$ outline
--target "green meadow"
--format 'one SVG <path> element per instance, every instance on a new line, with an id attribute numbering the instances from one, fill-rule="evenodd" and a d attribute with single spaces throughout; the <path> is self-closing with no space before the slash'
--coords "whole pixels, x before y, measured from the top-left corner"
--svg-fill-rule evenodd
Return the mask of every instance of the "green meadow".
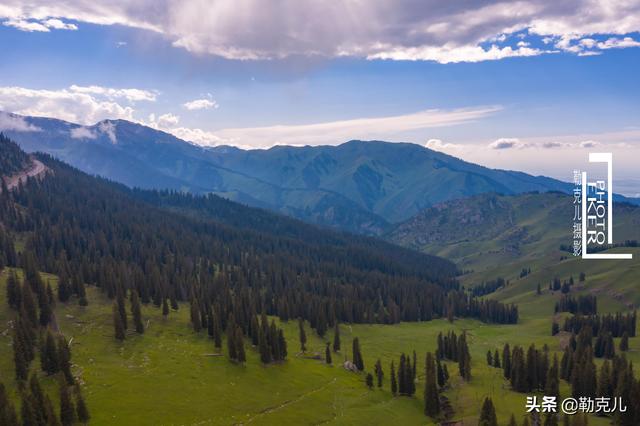
<path id="1" fill-rule="evenodd" d="M 560 352 L 563 335 L 551 337 L 550 330 L 554 303 L 558 296 L 544 288 L 541 295 L 536 295 L 536 273 L 494 294 L 496 298 L 519 303 L 522 321 L 516 325 L 488 325 L 475 320 L 456 320 L 452 324 L 445 320 L 394 325 L 341 325 L 342 352 L 333 354 L 333 366 L 326 365 L 323 361 L 325 342 L 307 327 L 307 353 L 300 353 L 297 322 L 282 323 L 287 339 L 289 356 L 285 363 L 264 366 L 260 363 L 257 351 L 246 342 L 248 359 L 245 365 L 232 364 L 226 357 L 225 347 L 219 355 L 206 332 L 194 333 L 189 324 L 188 306 L 182 305 L 165 319 L 160 309 L 150 305 L 142 308 L 147 331 L 142 336 L 130 331 L 122 344 L 114 339 L 110 301 L 95 288 L 88 287 L 89 307 L 80 307 L 75 303 L 57 304 L 55 314 L 60 331 L 71 341 L 73 370 L 80 383 L 92 417 L 92 424 L 180 425 L 283 424 L 434 424 L 432 420 L 423 415 L 422 397 L 424 357 L 427 351 L 435 351 L 437 333 L 451 330 L 467 332 L 472 358 L 472 380 L 467 384 L 458 377 L 456 363 L 447 363 L 452 383 L 445 393 L 455 412 L 453 419 L 474 425 L 484 396 L 491 396 L 496 406 L 499 422 L 505 425 L 512 413 L 521 418 L 524 413 L 526 395 L 510 391 L 501 370 L 486 366 L 486 351 L 500 349 L 504 343 L 527 345 L 534 341 L 539 348 L 546 343 L 552 352 Z M 5 299 L 6 270 L 0 276 L 0 376 L 17 403 L 18 399 L 13 369 L 10 326 L 12 316 Z M 391 396 L 388 377 L 390 361 L 414 350 L 418 357 L 418 382 L 414 398 Z M 365 373 L 351 373 L 342 368 L 342 361 L 351 357 L 351 341 L 356 335 L 360 339 L 366 370 L 372 372 L 376 359 L 382 359 L 385 375 L 383 389 L 368 390 L 364 383 Z M 41 376 L 46 389 L 57 406 L 57 378 L 42 376 L 37 358 L 30 368 Z M 595 270 L 588 270 L 584 291 L 606 281 L 596 274 Z M 631 338 L 629 357 L 640 363 L 640 338 Z M 614 296 L 605 306 L 615 311 L 622 306 Z M 593 417 L 590 425 L 608 424 L 607 420 Z M 568 386 L 564 382 L 561 389 L 564 396 L 568 394 Z M 43 275 L 55 286 L 55 276 Z M 330 330 L 324 338 L 330 342 L 334 334 Z"/>

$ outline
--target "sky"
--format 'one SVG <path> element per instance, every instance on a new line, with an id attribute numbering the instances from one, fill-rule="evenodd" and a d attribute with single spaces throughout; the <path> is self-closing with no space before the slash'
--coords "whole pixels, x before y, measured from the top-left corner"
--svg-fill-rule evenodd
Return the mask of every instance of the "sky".
<path id="1" fill-rule="evenodd" d="M 51 117 L 87 125 L 106 119 L 125 119 L 146 124 L 198 144 L 266 148 L 276 145 L 336 145 L 352 139 L 412 142 L 480 164 L 571 180 L 573 170 L 585 167 L 589 152 L 614 152 L 615 192 L 640 197 L 640 27 L 640 0 L 600 1 L 520 1 L 338 0 L 330 2 L 315 0 L 111 0 L 21 1 L 3 0 L 0 9 L 0 111 Z M 14 125 L 0 118 L 0 130 Z"/>

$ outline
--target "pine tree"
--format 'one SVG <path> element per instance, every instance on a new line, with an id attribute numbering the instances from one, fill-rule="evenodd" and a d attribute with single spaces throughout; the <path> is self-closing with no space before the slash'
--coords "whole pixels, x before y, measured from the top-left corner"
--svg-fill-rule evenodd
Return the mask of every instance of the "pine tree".
<path id="1" fill-rule="evenodd" d="M 142 320 L 140 299 L 136 290 L 132 290 L 131 299 L 131 311 L 133 318 L 135 329 L 137 333 L 142 334 L 144 333 L 144 325 Z"/>
<path id="2" fill-rule="evenodd" d="M 57 373 L 60 369 L 60 365 L 58 355 L 58 350 L 56 346 L 55 340 L 50 330 L 47 330 L 46 337 L 41 356 L 42 371 L 46 371 L 47 375 L 51 375 Z"/>
<path id="3" fill-rule="evenodd" d="M 502 365 L 505 379 L 510 379 L 511 367 L 511 351 L 508 343 L 506 343 L 503 348 L 502 359 Z"/>
<path id="4" fill-rule="evenodd" d="M 36 304 L 33 293 L 31 287 L 27 282 L 22 287 L 22 304 L 21 309 L 24 313 L 24 317 L 30 322 L 31 328 L 35 328 L 38 323 L 38 317 Z"/>
<path id="5" fill-rule="evenodd" d="M 59 335 L 58 338 L 57 349 L 58 347 L 58 359 L 60 371 L 62 371 L 68 384 L 70 385 L 74 384 L 75 380 L 71 372 L 71 353 L 67 342 L 63 335 Z"/>
<path id="6" fill-rule="evenodd" d="M 621 352 L 625 352 L 629 350 L 629 334 L 625 331 L 622 336 L 620 343 L 619 348 Z"/>
<path id="7" fill-rule="evenodd" d="M 305 331 L 304 326 L 304 322 L 302 318 L 299 318 L 298 322 L 299 330 L 299 336 L 301 352 L 304 353 L 306 352 L 306 344 L 307 340 Z"/>
<path id="8" fill-rule="evenodd" d="M 259 350 L 260 354 L 261 362 L 265 364 L 271 362 L 271 351 L 268 343 L 268 339 L 267 334 L 262 326 L 259 331 Z"/>
<path id="9" fill-rule="evenodd" d="M 67 276 L 61 273 L 58 284 L 57 291 L 59 301 L 63 303 L 67 302 L 70 299 L 72 291 Z"/>
<path id="10" fill-rule="evenodd" d="M 437 376 L 438 386 L 441 388 L 445 386 L 447 381 L 447 377 L 445 375 L 445 371 L 439 359 L 438 360 L 436 356 L 436 364 Z"/>
<path id="11" fill-rule="evenodd" d="M 392 360 L 390 368 L 390 384 L 392 395 L 396 396 L 398 392 L 398 388 L 394 363 Z"/>
<path id="12" fill-rule="evenodd" d="M 425 365 L 425 378 L 424 401 L 425 406 L 424 411 L 425 415 L 433 418 L 439 414 L 440 410 L 439 398 L 437 384 L 436 385 L 437 379 L 436 368 L 433 355 L 429 352 L 426 356 Z"/>
<path id="13" fill-rule="evenodd" d="M 226 332 L 227 338 L 227 345 L 229 357 L 232 360 L 237 360 L 238 356 L 236 345 L 236 339 L 237 337 L 235 327 L 235 323 L 233 320 L 228 323 Z"/>
<path id="14" fill-rule="evenodd" d="M 32 404 L 31 400 L 27 394 L 23 392 L 21 403 L 21 411 L 22 425 L 27 426 L 37 426 L 42 421 L 38 418 L 38 414 Z"/>
<path id="15" fill-rule="evenodd" d="M 75 408 L 69 394 L 68 386 L 64 382 L 60 387 L 60 419 L 63 426 L 71 426 L 75 422 L 76 418 L 76 413 Z"/>
<path id="16" fill-rule="evenodd" d="M 14 361 L 16 377 L 17 381 L 23 381 L 27 380 L 28 376 L 29 362 L 30 364 L 28 352 L 26 346 L 28 345 L 19 329 L 19 323 L 14 331 L 13 338 L 13 344 L 12 344 L 14 355 Z"/>
<path id="17" fill-rule="evenodd" d="M 497 368 L 501 368 L 501 366 L 499 354 L 498 350 L 496 348 L 493 358 L 493 367 Z"/>
<path id="18" fill-rule="evenodd" d="M 492 350 L 488 350 L 486 355 L 487 365 L 492 366 L 493 366 L 493 355 L 491 351 Z"/>
<path id="19" fill-rule="evenodd" d="M 326 344 L 325 353 L 325 361 L 328 365 L 332 364 L 332 360 L 330 347 L 329 343 Z"/>
<path id="20" fill-rule="evenodd" d="M 283 330 L 282 329 L 278 329 L 278 342 L 280 350 L 280 356 L 279 360 L 283 361 L 284 360 L 286 359 L 288 353 L 287 352 L 287 345 Z"/>
<path id="21" fill-rule="evenodd" d="M 124 330 L 128 329 L 128 320 L 126 311 L 125 300 L 124 295 L 121 289 L 117 291 L 116 299 L 117 311 L 121 318 L 121 322 Z"/>
<path id="22" fill-rule="evenodd" d="M 116 304 L 114 304 L 113 309 L 113 316 L 115 335 L 116 340 L 121 341 L 125 339 L 125 330 L 121 315 L 118 311 L 118 308 Z"/>
<path id="23" fill-rule="evenodd" d="M 554 354 L 552 367 L 548 369 L 547 373 L 545 391 L 545 395 L 550 396 L 555 396 L 558 400 L 560 396 L 559 389 L 559 370 L 558 359 L 556 354 Z"/>
<path id="24" fill-rule="evenodd" d="M 17 310 L 20 308 L 22 300 L 22 292 L 20 284 L 16 274 L 13 270 L 8 274 L 7 283 L 7 300 L 10 307 Z"/>
<path id="25" fill-rule="evenodd" d="M 378 387 L 382 387 L 384 374 L 382 367 L 382 365 L 380 359 L 378 359 L 375 364 L 374 368 L 375 374 L 377 378 L 377 383 Z"/>
<path id="26" fill-rule="evenodd" d="M 367 386 L 370 390 L 373 388 L 374 382 L 373 375 L 372 377 L 371 373 L 367 373 L 365 381 Z"/>
<path id="27" fill-rule="evenodd" d="M 244 345 L 244 338 L 242 330 L 240 326 L 237 326 L 236 331 L 235 342 L 238 362 L 242 363 L 246 362 L 246 355 Z"/>
<path id="28" fill-rule="evenodd" d="M 490 397 L 486 397 L 483 403 L 479 419 L 478 426 L 498 426 L 495 408 L 492 401 Z"/>
<path id="29" fill-rule="evenodd" d="M 190 309 L 190 317 L 193 328 L 196 333 L 200 332 L 201 328 L 202 330 L 202 325 L 197 300 L 193 299 L 191 300 Z"/>
<path id="30" fill-rule="evenodd" d="M 359 371 L 363 371 L 364 369 L 364 362 L 361 354 L 358 336 L 353 339 L 352 345 L 353 357 L 353 362 Z"/>
<path id="31" fill-rule="evenodd" d="M 87 424 L 90 419 L 90 415 L 87 407 L 79 387 L 77 387 L 76 402 L 77 419 L 80 423 Z"/>
<path id="32" fill-rule="evenodd" d="M 340 350 L 341 343 L 340 338 L 340 330 L 338 322 L 336 321 L 334 329 L 333 352 L 339 352 Z"/>
<path id="33" fill-rule="evenodd" d="M 163 298 L 162 305 L 162 314 L 164 318 L 167 318 L 170 311 L 169 310 L 169 306 L 167 300 L 167 298 Z"/>
<path id="34" fill-rule="evenodd" d="M 14 404 L 12 402 L 8 397 L 4 384 L 0 382 L 0 425 L 13 426 L 19 426 L 18 419 Z"/>

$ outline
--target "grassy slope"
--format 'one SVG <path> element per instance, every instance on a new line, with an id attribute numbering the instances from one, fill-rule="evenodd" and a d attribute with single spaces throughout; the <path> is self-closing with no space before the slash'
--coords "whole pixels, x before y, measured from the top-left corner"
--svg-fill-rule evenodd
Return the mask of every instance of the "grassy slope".
<path id="1" fill-rule="evenodd" d="M 130 335 L 124 343 L 117 343 L 113 338 L 110 303 L 93 287 L 88 292 L 90 304 L 86 309 L 72 304 L 56 306 L 56 315 L 62 331 L 72 342 L 74 373 L 81 378 L 85 396 L 95 424 L 143 424 L 164 425 L 191 424 L 383 424 L 424 424 L 427 420 L 422 413 L 422 382 L 417 384 L 416 398 L 391 398 L 386 377 L 383 390 L 368 391 L 363 382 L 365 376 L 347 372 L 337 365 L 345 355 L 334 354 L 334 367 L 327 366 L 321 361 L 297 356 L 297 323 L 283 323 L 289 346 L 289 360 L 282 365 L 264 367 L 259 362 L 257 352 L 249 349 L 247 366 L 232 365 L 225 357 L 205 356 L 214 352 L 213 344 L 205 334 L 195 335 L 188 326 L 188 310 L 183 306 L 165 321 L 154 306 L 144 307 L 143 316 L 150 324 L 144 336 Z M 491 395 L 496 403 L 500 422 L 506 422 L 510 414 L 524 412 L 525 395 L 509 391 L 500 371 L 485 366 L 485 352 L 501 347 L 504 342 L 526 345 L 534 341 L 539 347 L 546 342 L 554 352 L 560 349 L 559 339 L 549 335 L 554 295 L 543 294 L 522 305 L 523 321 L 517 325 L 488 325 L 472 320 L 463 320 L 450 324 L 442 320 L 425 323 L 405 323 L 393 326 L 375 325 L 341 325 L 343 353 L 349 353 L 352 336 L 360 337 L 366 369 L 371 371 L 376 358 L 382 358 L 387 376 L 390 361 L 399 357 L 400 352 L 417 350 L 420 376 L 425 352 L 434 350 L 437 333 L 451 329 L 468 331 L 473 361 L 473 380 L 463 385 L 456 374 L 457 365 L 448 364 L 454 386 L 446 392 L 456 411 L 455 418 L 473 422 L 484 396 Z M 5 298 L 6 271 L 0 278 L 0 377 L 15 393 L 9 332 L 5 333 L 9 316 Z M 309 332 L 309 352 L 322 352 L 325 344 L 313 333 Z M 631 358 L 640 362 L 640 337 L 631 340 Z M 54 379 L 46 378 L 45 383 L 53 400 L 57 401 Z M 501 297 L 507 299 L 520 297 L 505 290 Z M 592 425 L 607 424 L 603 419 L 593 419 Z"/>

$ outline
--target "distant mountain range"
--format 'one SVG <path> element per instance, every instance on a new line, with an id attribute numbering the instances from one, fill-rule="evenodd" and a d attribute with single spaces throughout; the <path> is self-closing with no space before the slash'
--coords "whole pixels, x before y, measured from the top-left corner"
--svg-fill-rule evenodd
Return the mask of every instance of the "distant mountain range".
<path id="1" fill-rule="evenodd" d="M 264 150 L 243 150 L 229 146 L 203 147 L 189 143 L 159 130 L 123 120 L 106 120 L 89 127 L 49 118 L 27 117 L 3 114 L 14 120 L 20 120 L 23 126 L 5 129 L 5 133 L 29 152 L 40 151 L 48 153 L 88 173 L 99 175 L 132 186 L 150 189 L 171 189 L 201 193 L 214 193 L 245 204 L 277 211 L 309 222 L 364 234 L 379 235 L 385 232 L 394 224 L 406 220 L 420 211 L 438 203 L 483 193 L 515 194 L 534 191 L 569 191 L 572 185 L 554 179 L 512 171 L 488 169 L 415 144 L 401 143 L 351 141 L 338 146 L 299 147 L 279 146 Z"/>

